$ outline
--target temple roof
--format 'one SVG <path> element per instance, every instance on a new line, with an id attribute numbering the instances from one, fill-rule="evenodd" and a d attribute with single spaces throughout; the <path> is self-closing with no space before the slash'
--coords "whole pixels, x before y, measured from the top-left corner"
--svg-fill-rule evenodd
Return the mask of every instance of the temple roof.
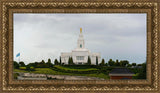
<path id="1" fill-rule="evenodd" d="M 84 48 L 77 48 L 73 50 L 71 51 L 90 51 L 88 49 Z"/>

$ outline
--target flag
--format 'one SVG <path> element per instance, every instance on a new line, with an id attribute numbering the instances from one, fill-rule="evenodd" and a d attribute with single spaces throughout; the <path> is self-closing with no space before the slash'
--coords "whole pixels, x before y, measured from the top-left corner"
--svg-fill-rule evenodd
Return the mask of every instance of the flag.
<path id="1" fill-rule="evenodd" d="M 20 53 L 19 53 L 15 56 L 18 57 L 20 56 Z"/>

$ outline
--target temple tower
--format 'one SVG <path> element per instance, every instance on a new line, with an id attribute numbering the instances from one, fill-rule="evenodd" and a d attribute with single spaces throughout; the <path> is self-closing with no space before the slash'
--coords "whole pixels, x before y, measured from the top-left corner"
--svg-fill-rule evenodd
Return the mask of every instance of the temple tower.
<path id="1" fill-rule="evenodd" d="M 82 32 L 82 28 L 80 28 L 80 32 L 77 44 L 77 48 L 85 48 L 85 45 L 83 36 Z"/>

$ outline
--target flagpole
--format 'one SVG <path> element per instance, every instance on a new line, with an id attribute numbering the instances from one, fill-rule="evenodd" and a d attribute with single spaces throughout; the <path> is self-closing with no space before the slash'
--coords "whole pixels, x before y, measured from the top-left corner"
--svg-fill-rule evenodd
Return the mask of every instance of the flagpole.
<path id="1" fill-rule="evenodd" d="M 20 55 L 19 57 L 19 63 L 20 61 Z"/>

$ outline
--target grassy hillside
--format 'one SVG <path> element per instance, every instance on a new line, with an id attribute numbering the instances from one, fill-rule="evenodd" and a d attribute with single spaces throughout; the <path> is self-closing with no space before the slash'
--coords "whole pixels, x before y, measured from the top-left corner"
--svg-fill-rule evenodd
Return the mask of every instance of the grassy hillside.
<path id="1" fill-rule="evenodd" d="M 52 68 L 35 68 L 35 71 L 29 71 L 17 69 L 14 69 L 14 72 L 22 72 L 27 73 L 25 72 L 32 73 L 46 74 L 55 75 L 64 75 L 79 76 L 83 76 L 96 77 L 100 78 L 109 79 L 108 72 L 104 73 L 102 70 L 95 68 L 82 68 L 84 69 L 80 68 L 82 69 L 75 68 L 75 69 L 68 67 L 59 66 L 55 66 Z"/>

